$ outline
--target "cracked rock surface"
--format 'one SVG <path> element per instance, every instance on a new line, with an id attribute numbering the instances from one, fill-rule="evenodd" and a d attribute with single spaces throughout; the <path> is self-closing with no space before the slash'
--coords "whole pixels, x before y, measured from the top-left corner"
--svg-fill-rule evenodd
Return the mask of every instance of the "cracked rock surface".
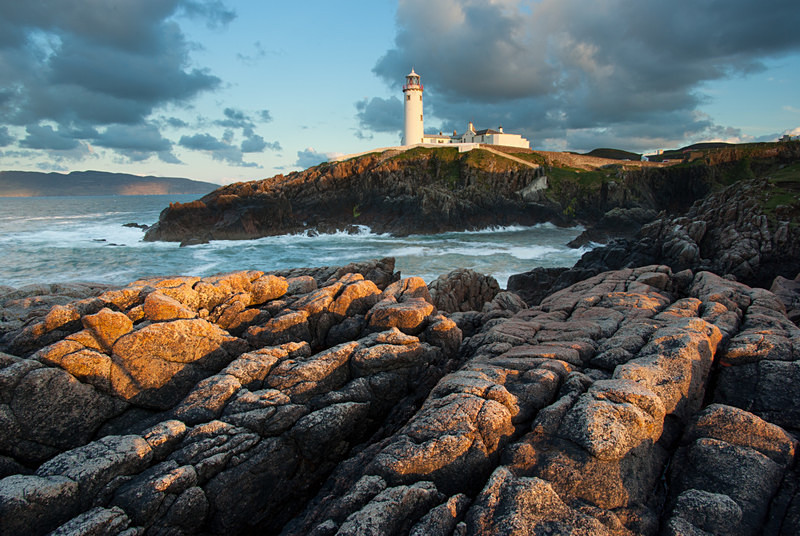
<path id="1" fill-rule="evenodd" d="M 787 318 L 785 303 L 774 294 L 707 273 L 675 272 L 663 264 L 606 272 L 554 293 L 533 308 L 481 275 L 458 270 L 429 287 L 419 278 L 397 279 L 389 259 L 337 269 L 273 274 L 251 271 L 206 278 L 149 279 L 56 306 L 5 334 L 0 376 L 0 533 L 59 534 L 409 534 L 413 535 L 588 534 L 598 535 L 795 534 L 800 522 L 800 486 L 796 467 L 800 396 L 800 329 Z"/>

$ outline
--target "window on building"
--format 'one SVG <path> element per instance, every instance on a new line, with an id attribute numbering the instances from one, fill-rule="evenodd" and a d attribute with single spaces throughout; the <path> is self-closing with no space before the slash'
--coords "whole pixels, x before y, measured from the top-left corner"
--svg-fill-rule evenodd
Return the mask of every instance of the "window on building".
<path id="1" fill-rule="evenodd" d="M 407 100 L 410 101 L 410 97 L 412 96 L 408 95 L 407 96 Z"/>

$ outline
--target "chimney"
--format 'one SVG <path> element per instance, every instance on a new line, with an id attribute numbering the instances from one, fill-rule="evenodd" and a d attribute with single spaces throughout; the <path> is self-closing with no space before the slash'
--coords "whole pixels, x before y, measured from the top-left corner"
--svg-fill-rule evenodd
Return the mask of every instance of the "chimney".
<path id="1" fill-rule="evenodd" d="M 503 127 L 501 126 L 499 126 L 498 129 L 500 133 L 503 133 Z"/>

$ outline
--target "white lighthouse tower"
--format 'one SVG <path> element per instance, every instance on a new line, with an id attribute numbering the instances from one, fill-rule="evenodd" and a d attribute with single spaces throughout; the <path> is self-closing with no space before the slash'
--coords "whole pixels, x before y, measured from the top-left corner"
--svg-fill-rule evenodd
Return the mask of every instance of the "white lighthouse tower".
<path id="1" fill-rule="evenodd" d="M 423 126 L 423 102 L 422 97 L 423 91 L 423 87 L 420 82 L 420 76 L 412 69 L 411 73 L 406 76 L 406 83 L 403 87 L 405 116 L 404 129 L 403 145 L 411 145 L 422 143 L 424 131 Z"/>

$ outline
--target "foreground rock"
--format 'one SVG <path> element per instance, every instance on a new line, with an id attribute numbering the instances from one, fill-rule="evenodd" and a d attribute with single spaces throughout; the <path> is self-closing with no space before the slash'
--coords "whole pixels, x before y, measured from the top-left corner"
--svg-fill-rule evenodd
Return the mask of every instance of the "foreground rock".
<path id="1" fill-rule="evenodd" d="M 149 533 L 379 534 L 793 534 L 800 522 L 800 496 L 796 467 L 800 396 L 800 330 L 786 318 L 784 305 L 774 294 L 707 273 L 675 273 L 663 264 L 604 273 L 554 294 L 532 309 L 508 292 L 475 295 L 455 288 L 494 288 L 481 275 L 457 271 L 429 288 L 416 277 L 381 285 L 359 273 L 340 273 L 322 282 L 306 274 L 287 278 L 250 271 L 218 277 L 139 281 L 123 289 L 63 306 L 17 333 L 0 370 L 0 409 L 5 429 L 0 487 L 0 532 L 43 534 Z M 448 317 L 433 303 L 472 303 L 473 311 L 457 309 Z M 452 300 L 442 300 L 446 280 Z"/>

